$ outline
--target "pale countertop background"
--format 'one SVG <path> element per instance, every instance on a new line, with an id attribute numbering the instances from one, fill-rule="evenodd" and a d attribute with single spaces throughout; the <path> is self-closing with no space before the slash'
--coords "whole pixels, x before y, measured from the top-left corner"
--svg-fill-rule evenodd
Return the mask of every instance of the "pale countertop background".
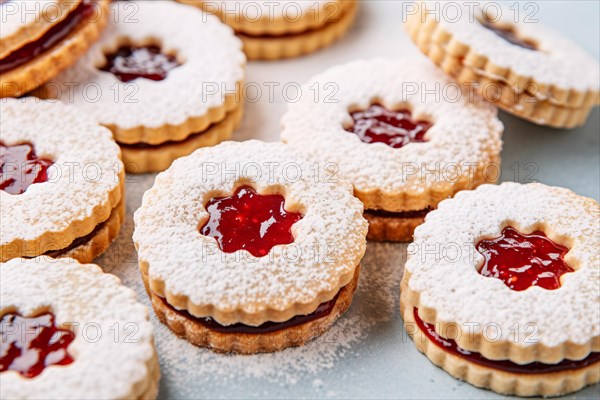
<path id="1" fill-rule="evenodd" d="M 162 372 L 160 398 L 399 398 L 501 398 L 498 394 L 457 381 L 418 352 L 402 328 L 398 307 L 399 284 L 406 255 L 406 245 L 369 243 L 363 266 L 360 286 L 349 312 L 341 318 L 329 333 L 306 346 L 269 355 L 247 356 L 223 356 L 195 347 L 176 337 L 152 315 Z M 600 113 L 596 108 L 584 127 L 568 131 L 539 127 L 504 113 L 499 114 L 505 125 L 502 180 L 525 182 L 533 180 L 569 188 L 580 194 L 600 199 Z M 287 61 L 248 63 L 247 81 L 266 90 L 265 82 L 292 83 L 301 84 L 328 67 L 360 58 L 387 57 L 422 57 L 402 29 L 401 1 L 362 1 L 357 23 L 347 36 L 331 47 L 315 54 Z M 106 270 L 121 277 L 125 284 L 135 289 L 143 303 L 150 305 L 140 279 L 131 238 L 133 227 L 132 214 L 139 206 L 143 192 L 152 185 L 154 175 L 127 176 L 127 217 L 119 237 L 106 254 L 95 261 Z M 582 46 L 595 57 L 599 57 L 599 28 L 600 3 L 596 1 L 537 1 L 539 20 L 559 30 Z M 279 136 L 279 122 L 286 106 L 280 90 L 275 90 L 274 102 L 264 92 L 259 101 L 247 103 L 243 124 L 235 135 L 235 140 L 258 139 L 275 142 Z M 600 398 L 600 386 L 594 385 L 567 398 Z M 534 163 L 538 168 L 534 171 L 529 163 Z"/>

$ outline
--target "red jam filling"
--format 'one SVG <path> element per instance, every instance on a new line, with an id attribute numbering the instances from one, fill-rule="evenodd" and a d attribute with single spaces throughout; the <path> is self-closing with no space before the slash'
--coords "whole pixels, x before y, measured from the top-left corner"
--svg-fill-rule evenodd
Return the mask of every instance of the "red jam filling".
<path id="1" fill-rule="evenodd" d="M 500 237 L 479 242 L 475 248 L 486 258 L 480 272 L 483 276 L 496 278 L 501 280 L 512 290 L 521 291 L 533 286 L 537 286 L 550 290 L 558 289 L 561 285 L 560 278 L 563 274 L 575 271 L 564 261 L 564 256 L 569 249 L 553 242 L 541 230 L 525 236 L 513 228 L 507 226 Z"/>
<path id="2" fill-rule="evenodd" d="M 54 163 L 50 160 L 39 158 L 36 154 L 33 145 L 27 143 L 9 146 L 7 146 L 0 142 L 0 189 L 8 193 L 16 195 L 24 193 L 31 184 L 46 182 L 48 178 L 47 170 Z"/>
<path id="3" fill-rule="evenodd" d="M 49 50 L 67 37 L 80 22 L 93 16 L 95 12 L 95 2 L 91 0 L 84 0 L 61 21 L 54 25 L 43 35 L 38 39 L 27 44 L 14 51 L 0 61 L 0 74 L 9 71 L 26 63 L 45 52 Z"/>
<path id="4" fill-rule="evenodd" d="M 491 31 L 505 40 L 510 43 L 517 46 L 530 50 L 538 50 L 534 42 L 530 40 L 520 38 L 515 32 L 513 27 L 506 26 L 502 26 L 491 22 L 487 20 L 481 22 L 482 26 Z"/>
<path id="5" fill-rule="evenodd" d="M 166 306 L 185 317 L 196 321 L 211 330 L 222 333 L 265 334 L 270 333 L 304 324 L 328 316 L 334 308 L 340 292 L 330 301 L 320 304 L 313 313 L 305 315 L 297 315 L 286 321 L 282 322 L 266 322 L 258 326 L 252 326 L 239 323 L 226 326 L 220 324 L 211 318 L 199 318 L 193 316 L 184 310 L 176 310 L 163 299 L 161 299 Z"/>
<path id="6" fill-rule="evenodd" d="M 246 250 L 256 257 L 265 256 L 274 246 L 293 243 L 294 239 L 291 231 L 292 225 L 304 216 L 300 213 L 286 211 L 284 207 L 285 200 L 283 196 L 277 194 L 265 195 L 258 194 L 254 189 L 248 186 L 242 186 L 236 190 L 234 194 L 230 196 L 211 199 L 205 207 L 209 214 L 209 219 L 200 230 L 202 235 L 215 238 L 221 250 L 230 253 L 240 250 Z"/>
<path id="7" fill-rule="evenodd" d="M 466 350 L 458 346 L 454 340 L 444 338 L 435 331 L 434 325 L 425 322 L 421 320 L 418 314 L 418 308 L 413 308 L 413 314 L 418 327 L 433 343 L 445 351 L 451 354 L 462 358 L 470 362 L 478 364 L 482 366 L 512 373 L 529 374 L 539 374 L 574 370 L 586 367 L 600 361 L 600 352 L 595 352 L 591 353 L 585 358 L 581 360 L 564 360 L 556 364 L 547 364 L 536 362 L 521 365 L 507 360 L 490 360 L 484 357 L 479 353 Z"/>
<path id="8" fill-rule="evenodd" d="M 375 104 L 363 111 L 355 111 L 350 114 L 354 122 L 353 126 L 345 130 L 356 134 L 362 142 L 369 143 L 383 143 L 393 148 L 400 148 L 412 142 L 426 142 L 424 136 L 432 124 L 425 121 L 416 121 L 411 118 L 411 112 L 406 109 L 391 111 L 381 105 Z"/>
<path id="9" fill-rule="evenodd" d="M 365 210 L 365 214 L 372 216 L 378 217 L 389 218 L 400 218 L 404 219 L 419 218 L 424 218 L 432 209 L 428 207 L 428 208 L 420 210 L 394 212 L 390 211 L 369 209 Z"/>
<path id="10" fill-rule="evenodd" d="M 4 314 L 0 321 L 1 340 L 0 345 L 0 372 L 4 372 L 9 370 L 16 371 L 26 378 L 32 378 L 37 376 L 47 367 L 54 365 L 69 365 L 75 360 L 67 351 L 67 347 L 74 341 L 75 334 L 69 330 L 55 326 L 55 316 L 51 313 L 45 313 L 36 317 L 24 317 L 15 313 Z"/>
<path id="11" fill-rule="evenodd" d="M 160 47 L 155 45 L 147 46 L 122 46 L 114 53 L 106 56 L 106 63 L 100 70 L 113 73 L 121 82 L 129 82 L 139 78 L 147 79 L 155 81 L 160 81 L 166 79 L 168 72 L 180 65 L 175 56 L 162 53 Z"/>

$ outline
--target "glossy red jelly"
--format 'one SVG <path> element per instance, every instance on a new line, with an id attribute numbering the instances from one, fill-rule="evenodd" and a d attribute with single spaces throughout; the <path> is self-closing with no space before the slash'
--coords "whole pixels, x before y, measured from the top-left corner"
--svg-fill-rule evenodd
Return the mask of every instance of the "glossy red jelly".
<path id="1" fill-rule="evenodd" d="M 266 322 L 258 326 L 251 326 L 240 323 L 225 326 L 220 324 L 211 318 L 198 318 L 193 316 L 186 311 L 182 310 L 176 310 L 163 299 L 163 303 L 176 312 L 183 315 L 187 318 L 195 320 L 207 328 L 217 332 L 224 333 L 262 334 L 270 333 L 304 324 L 325 317 L 331 313 L 335 305 L 340 292 L 330 301 L 320 304 L 313 313 L 305 315 L 297 315 L 286 321 L 282 322 Z"/>
<path id="2" fill-rule="evenodd" d="M 155 45 L 147 46 L 122 46 L 114 53 L 107 56 L 106 64 L 100 69 L 112 73 L 123 82 L 129 82 L 139 78 L 147 79 L 155 81 L 160 81 L 165 79 L 170 71 L 180 65 L 177 61 L 175 56 L 162 53 L 160 47 Z"/>
<path id="3" fill-rule="evenodd" d="M 507 226 L 500 237 L 479 242 L 475 248 L 484 256 L 485 260 L 480 272 L 483 276 L 496 278 L 501 280 L 512 290 L 521 291 L 533 286 L 537 286 L 550 290 L 558 289 L 561 285 L 560 278 L 563 274 L 575 271 L 564 261 L 564 256 L 569 249 L 553 242 L 541 231 L 537 231 L 525 236 L 513 228 Z"/>
<path id="4" fill-rule="evenodd" d="M 503 26 L 484 20 L 480 24 L 497 35 L 501 37 L 508 42 L 514 45 L 530 50 L 537 50 L 535 43 L 530 40 L 520 38 L 515 32 L 513 27 Z"/>
<path id="5" fill-rule="evenodd" d="M 43 35 L 39 38 L 17 49 L 1 60 L 0 61 L 0 74 L 9 71 L 26 63 L 50 49 L 65 39 L 75 28 L 80 23 L 85 19 L 89 19 L 94 15 L 96 6 L 95 1 L 89 0 L 84 0 L 61 21 L 53 26 Z"/>
<path id="6" fill-rule="evenodd" d="M 16 371 L 26 378 L 32 378 L 40 374 L 47 367 L 54 365 L 70 365 L 74 360 L 67 350 L 68 346 L 74 341 L 75 334 L 69 330 L 55 326 L 55 316 L 51 313 L 47 313 L 34 317 L 24 317 L 15 313 L 4 314 L 0 321 L 1 340 L 0 345 L 0 372 L 11 371 Z"/>
<path id="7" fill-rule="evenodd" d="M 240 250 L 246 250 L 256 257 L 265 256 L 274 246 L 293 243 L 294 239 L 291 231 L 292 225 L 304 216 L 300 213 L 286 211 L 284 207 L 285 200 L 283 196 L 277 194 L 263 195 L 259 194 L 252 188 L 248 186 L 242 186 L 236 190 L 234 194 L 230 196 L 211 199 L 205 207 L 209 214 L 209 219 L 201 229 L 201 234 L 215 238 L 221 250 L 230 253 Z"/>
<path id="8" fill-rule="evenodd" d="M 354 133 L 365 143 L 383 143 L 394 148 L 400 148 L 412 142 L 426 142 L 424 136 L 432 124 L 425 121 L 416 121 L 411 118 L 411 112 L 405 109 L 394 111 L 390 111 L 381 105 L 375 104 L 363 111 L 355 111 L 350 114 L 354 122 L 353 126 L 347 129 L 347 131 Z"/>
<path id="9" fill-rule="evenodd" d="M 434 325 L 425 322 L 421 320 L 418 314 L 418 309 L 414 307 L 413 314 L 418 327 L 433 343 L 447 352 L 471 362 L 490 368 L 512 373 L 529 374 L 537 374 L 558 372 L 583 368 L 600 361 L 600 352 L 591 353 L 585 358 L 581 360 L 564 360 L 556 364 L 547 364 L 536 362 L 525 364 L 517 364 L 507 360 L 490 360 L 484 357 L 479 353 L 466 350 L 458 346 L 454 340 L 441 337 L 435 330 Z"/>
<path id="10" fill-rule="evenodd" d="M 53 163 L 52 161 L 38 157 L 35 152 L 33 145 L 27 143 L 9 146 L 7 146 L 0 142 L 0 189 L 8 193 L 16 195 L 24 193 L 31 184 L 46 182 L 48 178 L 47 170 Z"/>

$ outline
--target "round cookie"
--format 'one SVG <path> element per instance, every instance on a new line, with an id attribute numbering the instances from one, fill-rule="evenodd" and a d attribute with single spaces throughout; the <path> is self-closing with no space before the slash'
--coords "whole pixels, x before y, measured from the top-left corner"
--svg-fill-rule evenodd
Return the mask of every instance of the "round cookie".
<path id="1" fill-rule="evenodd" d="M 497 4 L 493 7 L 470 7 L 459 5 L 459 17 L 455 19 L 437 18 L 434 13 L 424 13 L 428 2 L 421 2 L 416 5 L 414 12 L 407 16 L 406 29 L 419 49 L 448 74 L 462 84 L 474 87 L 485 99 L 493 102 L 506 111 L 538 124 L 561 128 L 570 128 L 584 124 L 592 108 L 600 103 L 600 66 L 595 60 L 576 44 L 554 31 L 538 23 L 515 22 L 511 11 Z"/>
<path id="2" fill-rule="evenodd" d="M 3 20 L 0 35 L 0 97 L 18 97 L 42 85 L 76 62 L 79 58 L 99 36 L 107 21 L 109 0 L 43 0 L 33 3 L 23 0 L 12 0 L 1 4 Z"/>
<path id="3" fill-rule="evenodd" d="M 144 281 L 158 317 L 175 332 L 195 344 L 223 352 L 246 353 L 270 352 L 302 344 L 326 331 L 349 306 L 358 280 L 360 261 L 365 251 L 367 223 L 362 216 L 362 205 L 352 194 L 351 186 L 332 177 L 301 158 L 284 145 L 251 141 L 242 143 L 230 142 L 199 150 L 174 162 L 168 170 L 158 175 L 154 185 L 144 196 L 142 205 L 135 214 L 134 240 Z"/>
<path id="4" fill-rule="evenodd" d="M 365 217 L 369 222 L 369 240 L 410 241 L 414 229 L 439 202 L 461 190 L 476 188 L 480 183 L 494 182 L 499 174 L 502 125 L 496 116 L 496 109 L 471 93 L 463 93 L 458 85 L 450 83 L 435 67 L 427 63 L 401 59 L 375 59 L 357 61 L 330 69 L 315 77 L 303 87 L 303 92 L 312 94 L 291 105 L 282 119 L 283 128 L 281 139 L 309 158 L 316 160 L 334 170 L 338 170 L 342 178 L 353 184 L 355 195 L 365 204 Z M 320 97 L 315 101 L 313 89 L 318 88 Z"/>
<path id="5" fill-rule="evenodd" d="M 229 28 L 215 17 L 184 5 L 166 1 L 154 2 L 143 1 L 139 2 L 117 2 L 112 5 L 111 21 L 100 39 L 76 65 L 47 84 L 40 96 L 58 98 L 70 102 L 96 117 L 100 123 L 110 128 L 116 141 L 122 146 L 126 170 L 130 172 L 146 172 L 163 170 L 178 156 L 186 155 L 199 146 L 211 145 L 231 136 L 241 117 L 241 95 L 239 91 L 245 72 L 245 57 L 241 49 L 241 43 Z M 71 88 L 70 82 L 80 82 Z"/>
<path id="6" fill-rule="evenodd" d="M 206 12 L 216 15 L 233 28 L 244 44 L 244 51 L 250 60 L 273 60 L 296 57 L 313 52 L 328 46 L 345 34 L 351 26 L 355 18 L 358 6 L 356 0 L 283 1 L 279 2 L 265 1 L 236 1 L 229 2 L 185 0 L 177 0 L 184 3 L 199 7 Z"/>
<path id="7" fill-rule="evenodd" d="M 579 196 L 566 189 L 535 184 L 504 183 L 498 186 L 484 185 L 473 191 L 462 191 L 452 199 L 442 202 L 415 231 L 415 241 L 409 248 L 401 289 L 401 310 L 408 333 L 412 336 L 418 349 L 455 377 L 500 393 L 524 396 L 555 396 L 575 391 L 600 380 L 600 299 L 600 257 L 596 249 L 600 246 L 600 207 L 596 201 Z"/>
<path id="8" fill-rule="evenodd" d="M 58 260 L 46 257 L 39 257 L 34 259 L 14 259 L 0 265 L 2 275 L 0 305 L 1 336 L 0 391 L 2 398 L 60 398 L 153 399 L 157 397 L 160 370 L 153 339 L 153 329 L 149 319 L 148 309 L 137 301 L 134 291 L 122 285 L 119 279 L 103 272 L 96 264 L 79 264 L 76 260 L 65 258 Z"/>
<path id="9" fill-rule="evenodd" d="M 3 121 L 0 128 L 2 163 L 0 178 L 1 261 L 19 257 L 33 257 L 44 254 L 56 257 L 69 256 L 88 263 L 105 250 L 117 235 L 124 217 L 124 174 L 119 148 L 112 139 L 109 130 L 101 126 L 90 116 L 73 107 L 58 102 L 53 103 L 30 97 L 25 99 L 5 99 L 0 104 Z"/>

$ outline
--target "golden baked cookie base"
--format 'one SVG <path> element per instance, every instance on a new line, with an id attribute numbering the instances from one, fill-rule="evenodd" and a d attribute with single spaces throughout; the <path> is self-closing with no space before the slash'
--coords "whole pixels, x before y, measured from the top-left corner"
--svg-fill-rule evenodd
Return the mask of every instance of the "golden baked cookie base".
<path id="1" fill-rule="evenodd" d="M 521 343 L 510 341 L 497 341 L 487 340 L 481 332 L 470 332 L 463 334 L 457 335 L 456 342 L 458 346 L 466 350 L 479 353 L 484 357 L 490 360 L 508 360 L 520 364 L 525 364 L 537 361 L 549 364 L 556 363 L 566 359 L 583 359 L 591 353 L 600 351 L 600 337 L 597 336 L 591 339 L 589 343 L 582 345 L 569 342 L 564 342 L 554 347 L 545 346 L 541 341 L 533 345 L 522 346 Z M 419 293 L 411 290 L 408 285 L 410 273 L 405 270 L 401 283 L 401 301 L 419 309 L 419 315 L 423 321 L 432 324 L 441 332 L 456 332 L 460 327 L 454 322 L 439 321 L 436 314 L 436 310 L 421 305 Z"/>
<path id="2" fill-rule="evenodd" d="M 123 197 L 119 204 L 113 210 L 109 218 L 104 222 L 102 227 L 85 243 L 72 249 L 65 253 L 58 255 L 61 258 L 69 257 L 77 260 L 81 263 L 91 263 L 97 257 L 109 248 L 110 244 L 115 240 L 119 233 L 122 224 L 125 218 L 125 200 Z M 54 257 L 53 253 L 47 255 Z"/>
<path id="3" fill-rule="evenodd" d="M 345 34 L 351 26 L 355 18 L 357 10 L 357 5 L 355 0 L 348 0 L 349 5 L 341 17 L 334 22 L 330 22 L 317 29 L 295 34 L 278 36 L 267 36 L 263 37 L 246 35 L 242 33 L 238 33 L 238 37 L 242 40 L 244 46 L 244 50 L 249 60 L 276 60 L 295 57 L 314 52 L 328 46 Z"/>
<path id="4" fill-rule="evenodd" d="M 61 231 L 49 231 L 45 232 L 40 236 L 32 240 L 27 240 L 19 239 L 9 243 L 0 246 L 0 261 L 4 262 L 10 259 L 20 257 L 28 258 L 35 257 L 50 251 L 60 250 L 66 248 L 78 238 L 86 236 L 90 233 L 100 224 L 109 219 L 111 214 L 124 197 L 124 177 L 125 173 L 122 169 L 118 174 L 119 183 L 109 192 L 107 201 L 94 207 L 88 218 L 81 220 L 72 221 L 68 227 Z"/>
<path id="5" fill-rule="evenodd" d="M 100 7 L 98 12 L 91 18 L 83 21 L 64 39 L 57 45 L 27 63 L 0 75 L 0 97 L 18 97 L 44 84 L 75 63 L 79 57 L 85 53 L 92 43 L 96 41 L 106 24 L 109 12 L 109 0 L 99 0 Z"/>
<path id="6" fill-rule="evenodd" d="M 403 317 L 405 329 L 413 339 L 415 345 L 420 352 L 424 353 L 431 362 L 440 367 L 456 378 L 470 383 L 475 386 L 492 390 L 498 393 L 508 395 L 515 395 L 524 397 L 535 396 L 557 396 L 578 391 L 586 386 L 594 384 L 600 381 L 600 361 L 589 366 L 579 369 L 552 373 L 526 374 L 513 373 L 483 366 L 466 360 L 443 350 L 434 343 L 419 329 L 415 329 L 416 322 L 413 313 L 413 305 L 401 295 L 401 313 Z"/>
<path id="7" fill-rule="evenodd" d="M 154 147 L 140 148 L 121 146 L 122 158 L 127 172 L 132 173 L 158 172 L 167 169 L 175 159 L 188 155 L 198 148 L 212 146 L 226 140 L 230 139 L 233 133 L 239 126 L 243 116 L 243 106 L 240 104 L 237 108 L 230 112 L 220 121 L 197 134 L 193 134 L 183 141 L 179 142 L 158 145 Z"/>
<path id="8" fill-rule="evenodd" d="M 324 9 L 316 10 L 313 6 L 306 14 L 291 18 L 287 18 L 283 16 L 275 17 L 269 13 L 251 18 L 247 18 L 243 15 L 233 13 L 233 5 L 224 10 L 218 6 L 226 3 L 219 1 L 195 0 L 176 0 L 182 3 L 197 7 L 208 13 L 214 14 L 231 27 L 238 33 L 245 33 L 249 35 L 281 35 L 304 32 L 310 30 L 318 28 L 329 22 L 338 20 L 343 13 L 350 7 L 353 0 L 331 0 L 329 4 L 324 6 Z"/>
<path id="9" fill-rule="evenodd" d="M 413 235 L 415 228 L 424 222 L 425 217 L 409 218 L 386 217 L 374 215 L 366 212 L 363 215 L 368 222 L 369 226 L 367 237 L 368 240 L 379 241 L 404 242 L 409 242 L 413 240 Z"/>
<path id="10" fill-rule="evenodd" d="M 462 84 L 472 88 L 484 99 L 495 104 L 504 110 L 519 117 L 537 124 L 558 128 L 573 128 L 584 124 L 594 106 L 591 96 L 587 101 L 585 105 L 578 108 L 573 108 L 557 105 L 548 100 L 542 102 L 527 92 L 516 93 L 507 83 L 486 77 L 481 71 L 476 71 L 464 65 L 459 58 L 448 55 L 438 45 L 432 44 L 425 48 L 421 48 L 422 52 L 426 55 L 447 74 Z"/>
<path id="11" fill-rule="evenodd" d="M 20 29 L 12 34 L 4 37 L 0 41 L 0 60 L 14 51 L 26 44 L 35 41 L 45 34 L 48 30 L 66 18 L 72 10 L 76 8 L 82 0 L 55 0 L 55 5 L 51 7 L 42 7 L 38 16 L 29 24 L 22 24 Z M 21 9 L 17 8 L 16 12 L 30 11 L 29 7 Z M 16 3 L 15 7 L 20 7 Z"/>
<path id="12" fill-rule="evenodd" d="M 190 117 L 183 123 L 179 125 L 166 124 L 158 127 L 139 126 L 126 129 L 113 124 L 103 124 L 113 132 L 113 136 L 117 142 L 127 144 L 144 143 L 152 145 L 156 145 L 171 141 L 184 141 L 191 133 L 198 132 L 202 132 L 208 128 L 213 124 L 224 119 L 227 114 L 237 109 L 242 102 L 241 88 L 243 84 L 241 81 L 236 84 L 236 93 L 226 95 L 223 104 L 217 107 L 211 108 L 203 115 Z"/>
<path id="13" fill-rule="evenodd" d="M 451 182 L 442 180 L 429 184 L 424 188 L 422 187 L 425 183 L 419 186 L 407 187 L 402 191 L 395 192 L 382 190 L 364 191 L 354 188 L 354 195 L 363 202 L 365 210 L 372 209 L 379 209 L 394 212 L 401 212 L 407 210 L 420 210 L 428 208 L 437 208 L 437 204 L 441 201 L 450 197 L 462 190 L 469 190 L 474 189 L 482 184 L 489 183 L 496 183 L 499 174 L 491 174 L 489 170 L 499 172 L 500 166 L 500 158 L 498 154 L 494 154 L 495 150 L 485 148 L 480 151 L 488 156 L 489 162 L 485 165 L 478 165 L 473 168 L 472 176 L 465 175 L 455 181 Z"/>
<path id="14" fill-rule="evenodd" d="M 537 81 L 534 77 L 521 75 L 509 68 L 499 66 L 491 62 L 487 57 L 480 54 L 474 49 L 458 40 L 441 26 L 433 18 L 422 22 L 420 15 L 416 14 L 408 17 L 405 26 L 412 40 L 425 54 L 430 53 L 428 49 L 432 43 L 441 47 L 449 56 L 461 59 L 464 66 L 480 72 L 482 75 L 496 81 L 506 83 L 509 87 L 520 88 L 519 92 L 525 90 L 532 90 L 531 95 L 542 101 L 549 100 L 552 104 L 570 108 L 577 108 L 600 104 L 600 91 L 596 90 L 581 91 L 571 88 L 563 88 L 553 85 L 548 85 Z"/>
<path id="15" fill-rule="evenodd" d="M 357 266 L 352 280 L 340 290 L 333 310 L 326 316 L 295 326 L 286 328 L 273 332 L 261 334 L 231 333 L 223 333 L 212 330 L 201 323 L 178 312 L 173 308 L 166 305 L 164 300 L 151 291 L 148 285 L 148 279 L 146 274 L 142 274 L 143 279 L 157 317 L 175 333 L 197 346 L 206 347 L 218 352 L 245 354 L 253 354 L 279 351 L 289 347 L 300 346 L 321 335 L 329 329 L 339 317 L 343 315 L 351 304 L 353 295 L 357 287 L 360 273 L 360 266 Z"/>
<path id="16" fill-rule="evenodd" d="M 155 350 L 153 356 L 148 362 L 146 366 L 149 372 L 145 380 L 135 387 L 132 394 L 128 398 L 140 400 L 153 400 L 157 398 L 159 389 L 160 373 L 160 368 L 158 358 Z"/>

